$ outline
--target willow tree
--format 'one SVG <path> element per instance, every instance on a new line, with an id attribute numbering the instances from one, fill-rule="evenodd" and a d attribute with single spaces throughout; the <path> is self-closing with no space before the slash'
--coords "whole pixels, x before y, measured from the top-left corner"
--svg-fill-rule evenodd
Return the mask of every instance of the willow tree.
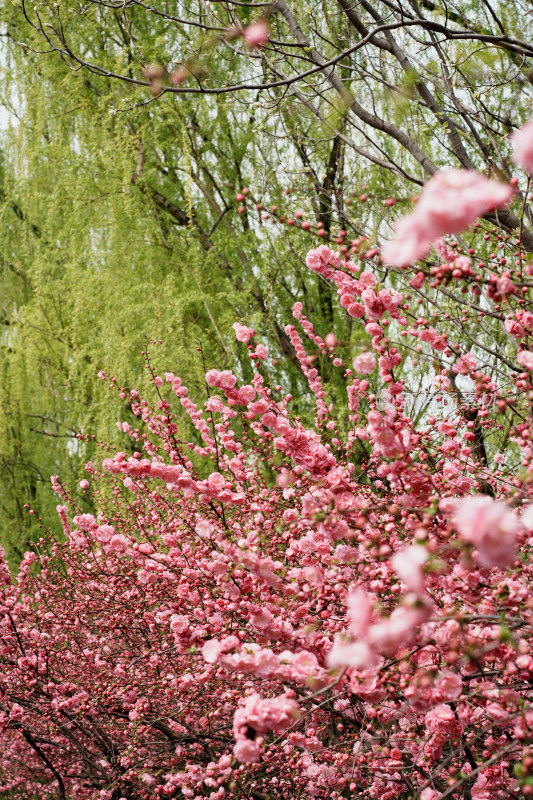
<path id="1" fill-rule="evenodd" d="M 82 465 L 95 454 L 95 445 L 76 438 L 79 428 L 99 439 L 119 437 L 114 424 L 121 410 L 96 379 L 97 372 L 115 373 L 123 385 L 137 385 L 145 372 L 145 345 L 152 339 L 162 342 L 151 347 L 152 355 L 186 376 L 194 390 L 203 382 L 203 367 L 222 363 L 248 369 L 230 334 L 235 318 L 256 326 L 271 342 L 271 355 L 280 362 L 296 396 L 303 386 L 284 327 L 295 299 L 305 296 L 307 309 L 320 311 L 325 333 L 332 328 L 334 311 L 329 288 L 323 282 L 303 280 L 302 254 L 316 235 L 274 224 L 263 220 L 254 205 L 300 207 L 332 226 L 332 209 L 342 185 L 343 169 L 341 140 L 325 133 L 323 143 L 310 154 L 304 172 L 293 147 L 288 158 L 276 133 L 276 115 L 218 98 L 164 98 L 160 102 L 118 111 L 117 86 L 107 77 L 73 73 L 61 60 L 43 59 L 16 44 L 28 27 L 15 10 L 7 22 L 4 104 L 10 111 L 10 123 L 3 137 L 0 246 L 3 290 L 2 311 L 0 459 L 3 480 L 0 495 L 0 530 L 14 558 L 40 526 L 24 507 L 29 502 L 48 524 L 55 509 L 48 475 L 60 473 L 74 486 L 82 475 Z M 248 184 L 247 213 L 239 215 L 236 195 Z M 292 120 L 286 119 L 290 135 L 298 136 Z M 156 29 L 146 32 L 157 42 L 162 34 Z M 347 346 L 352 334 L 344 322 Z M 97 43 L 105 53 L 107 39 Z"/>

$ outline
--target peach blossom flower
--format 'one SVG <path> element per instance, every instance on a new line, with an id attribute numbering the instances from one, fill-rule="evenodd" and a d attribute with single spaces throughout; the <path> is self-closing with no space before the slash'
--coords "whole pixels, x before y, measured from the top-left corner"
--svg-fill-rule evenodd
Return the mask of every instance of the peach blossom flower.
<path id="1" fill-rule="evenodd" d="M 453 371 L 462 375 L 466 375 L 473 371 L 477 368 L 477 362 L 475 357 L 472 353 L 468 353 L 459 357 L 457 361 L 453 366 Z"/>
<path id="2" fill-rule="evenodd" d="M 241 342 L 248 343 L 255 334 L 255 330 L 252 328 L 248 328 L 236 322 L 232 325 L 235 331 L 236 339 Z"/>
<path id="3" fill-rule="evenodd" d="M 263 20 L 260 20 L 247 26 L 243 32 L 243 38 L 247 45 L 252 48 L 257 48 L 265 45 L 269 39 L 269 32 L 267 23 Z"/>
<path id="4" fill-rule="evenodd" d="M 353 364 L 354 368 L 358 373 L 363 374 L 369 374 L 375 369 L 376 365 L 376 360 L 372 352 L 366 351 L 361 353 L 354 359 Z"/>
<path id="5" fill-rule="evenodd" d="M 447 233 L 458 233 L 469 227 L 480 216 L 509 202 L 513 194 L 513 188 L 509 185 L 490 180 L 474 170 L 463 170 L 454 169 L 437 172 L 424 188 L 414 212 L 410 215 L 399 220 L 396 227 L 396 237 L 384 245 L 382 249 L 383 262 L 398 266 L 407 266 L 426 255 L 435 239 Z"/>
<path id="6" fill-rule="evenodd" d="M 419 593 L 424 589 L 424 576 L 422 570 L 422 565 L 428 560 L 428 550 L 420 545 L 414 545 L 394 554 L 392 561 L 392 565 L 396 573 L 409 590 Z"/>
<path id="7" fill-rule="evenodd" d="M 515 164 L 521 167 L 529 173 L 533 173 L 533 120 L 526 123 L 517 131 L 512 135 L 511 139 L 513 150 L 511 158 Z"/>
<path id="8" fill-rule="evenodd" d="M 485 495 L 466 497 L 458 501 L 454 510 L 453 520 L 456 528 L 464 540 L 470 543 L 476 548 L 478 561 L 483 566 L 488 568 L 497 567 L 504 567 L 512 563 L 515 557 L 515 538 L 520 528 L 520 523 L 517 516 L 513 513 L 505 503 L 495 501 Z"/>
<path id="9" fill-rule="evenodd" d="M 447 701 L 452 701 L 457 699 L 462 693 L 463 686 L 461 677 L 456 673 L 450 671 L 446 671 L 441 673 L 436 682 L 436 689 L 440 700 Z"/>
<path id="10" fill-rule="evenodd" d="M 518 353 L 516 359 L 518 364 L 522 367 L 529 370 L 533 370 L 533 352 L 528 350 L 523 350 Z"/>

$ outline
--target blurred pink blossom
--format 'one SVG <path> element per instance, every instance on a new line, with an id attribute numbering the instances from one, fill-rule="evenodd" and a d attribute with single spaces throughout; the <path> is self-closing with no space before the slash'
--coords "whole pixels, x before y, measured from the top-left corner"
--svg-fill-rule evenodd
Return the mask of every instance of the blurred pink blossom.
<path id="1" fill-rule="evenodd" d="M 521 167 L 529 173 L 533 173 L 533 119 L 523 125 L 519 130 L 515 132 L 511 138 L 513 149 L 511 158 L 515 164 Z"/>
<path id="2" fill-rule="evenodd" d="M 452 169 L 437 172 L 424 188 L 414 211 L 411 215 L 402 218 L 397 222 L 395 238 L 385 244 L 381 252 L 383 262 L 398 266 L 408 266 L 426 255 L 435 239 L 447 233 L 458 233 L 469 227 L 480 216 L 509 202 L 513 194 L 513 188 L 509 185 L 490 180 L 474 170 L 464 170 Z"/>

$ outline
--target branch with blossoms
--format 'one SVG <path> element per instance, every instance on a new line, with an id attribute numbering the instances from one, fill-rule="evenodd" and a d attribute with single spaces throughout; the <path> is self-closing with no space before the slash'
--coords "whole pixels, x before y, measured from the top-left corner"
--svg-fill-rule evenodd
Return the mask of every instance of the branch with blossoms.
<path id="1" fill-rule="evenodd" d="M 531 424 L 531 313 L 510 274 L 487 278 L 487 298 L 517 309 L 499 321 L 518 346 L 486 374 L 474 352 L 462 352 L 443 330 L 417 318 L 400 289 L 378 283 L 378 251 L 357 263 L 323 245 L 307 253 L 307 267 L 337 288 L 340 304 L 368 335 L 368 346 L 347 365 L 335 334 L 319 335 L 297 301 L 287 333 L 315 401 L 312 424 L 292 413 L 292 397 L 270 378 L 269 353 L 252 328 L 235 322 L 235 338 L 249 354 L 253 377 L 244 386 L 230 369 L 206 371 L 207 401 L 198 403 L 175 373 L 153 374 L 156 404 L 132 391 L 127 402 L 138 425 L 118 423 L 131 448 L 105 457 L 100 469 L 88 463 L 84 489 L 91 487 L 100 509 L 96 516 L 78 512 L 57 477 L 52 479 L 65 541 L 43 540 L 23 560 L 16 581 L 2 562 L 0 574 L 0 790 L 8 796 L 103 800 L 167 798 L 367 798 L 439 800 L 446 798 L 527 798 L 533 793 L 531 680 L 533 676 L 531 574 L 533 515 Z M 477 216 L 512 201 L 513 188 L 470 172 L 438 173 L 424 189 L 413 214 L 399 223 L 396 237 L 380 256 L 420 290 L 427 276 L 410 265 L 434 247 L 439 258 L 434 289 L 447 277 L 452 290 L 473 275 L 472 262 L 441 239 L 474 224 Z M 436 408 L 416 422 L 406 411 L 406 393 L 413 375 L 393 337 L 434 350 L 434 385 L 456 408 L 452 418 Z M 505 469 L 507 453 L 479 455 L 492 422 L 485 398 L 495 392 L 513 422 L 502 446 L 519 454 L 521 472 Z M 306 353 L 306 339 L 344 375 L 345 406 L 330 403 L 327 386 Z M 528 126 L 516 137 L 515 160 L 533 172 L 533 140 Z M 188 416 L 193 433 L 189 442 L 178 440 L 178 415 Z"/>
<path id="2" fill-rule="evenodd" d="M 474 16 L 468 3 L 426 2 L 412 9 L 394 2 L 364 2 L 357 8 L 346 0 L 304 6 L 296 0 L 252 4 L 231 0 L 196 3 L 184 2 L 179 14 L 161 5 L 132 0 L 127 4 L 92 0 L 75 13 L 47 2 L 32 9 L 22 0 L 20 23 L 25 39 L 21 46 L 46 58 L 60 58 L 73 72 L 84 71 L 93 81 L 116 85 L 122 97 L 109 111 L 120 114 L 163 99 L 201 95 L 277 109 L 280 123 L 287 108 L 292 113 L 295 104 L 328 131 L 327 136 L 339 136 L 355 157 L 377 165 L 403 183 L 419 185 L 451 156 L 459 169 L 482 169 L 508 175 L 509 165 L 499 141 L 518 125 L 514 118 L 518 99 L 531 92 L 531 61 L 533 53 L 521 3 L 513 3 L 513 13 L 504 16 L 487 0 Z M 515 232 L 529 250 L 533 251 L 533 233 L 519 216 L 508 210 L 493 219 L 501 231 Z M 297 131 L 298 147 L 309 137 L 314 150 L 317 142 L 304 123 Z M 480 95 L 476 76 L 482 70 L 489 88 Z M 346 122 L 337 126 L 330 120 L 332 106 Z M 460 52 L 467 53 L 472 70 L 463 67 Z M 156 52 L 161 61 L 151 64 L 149 54 Z M 528 226 L 533 216 L 527 207 Z M 94 43 L 102 33 L 98 48 Z"/>

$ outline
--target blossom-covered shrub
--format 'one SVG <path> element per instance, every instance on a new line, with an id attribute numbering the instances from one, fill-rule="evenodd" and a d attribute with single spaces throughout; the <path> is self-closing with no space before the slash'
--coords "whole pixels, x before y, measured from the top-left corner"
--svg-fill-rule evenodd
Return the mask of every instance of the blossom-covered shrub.
<path id="1" fill-rule="evenodd" d="M 252 329 L 236 322 L 236 337 L 249 352 L 254 374 L 246 385 L 230 370 L 208 370 L 205 401 L 198 405 L 175 374 L 153 375 L 156 405 L 132 390 L 127 401 L 138 426 L 120 422 L 130 448 L 87 466 L 87 485 L 101 506 L 98 516 L 79 513 L 56 476 L 52 480 L 66 542 L 42 539 L 35 553 L 27 553 L 15 580 L 2 565 L 0 587 L 0 791 L 5 797 L 147 800 L 151 798 L 422 798 L 517 798 L 533 794 L 531 681 L 533 677 L 531 571 L 533 516 L 529 324 L 522 286 L 503 273 L 490 275 L 483 285 L 488 297 L 508 298 L 500 323 L 515 343 L 515 358 L 504 355 L 488 375 L 482 347 L 463 353 L 439 320 L 419 319 L 399 288 L 381 286 L 374 271 L 322 245 L 307 255 L 307 266 L 337 287 L 341 305 L 368 334 L 368 348 L 356 356 L 353 371 L 332 331 L 324 340 L 295 303 L 294 323 L 285 328 L 316 402 L 312 427 L 292 413 L 291 396 L 269 378 L 268 354 Z M 407 284 L 417 292 L 430 279 L 437 288 L 446 279 L 479 283 L 470 258 L 437 241 L 438 267 L 417 267 Z M 417 419 L 406 411 L 411 371 L 402 369 L 407 353 L 425 348 L 433 365 L 434 406 Z M 334 406 L 301 334 L 345 376 L 346 405 Z M 488 456 L 484 439 L 499 412 L 512 407 L 514 422 L 501 441 L 520 457 L 520 474 L 507 463 L 505 450 Z M 195 432 L 190 442 L 177 441 L 176 409 L 188 415 Z M 431 233 L 441 236 L 453 209 Z M 471 381 L 468 402 L 458 381 Z M 428 190 L 427 204 L 443 200 Z M 473 221 L 461 210 L 460 225 Z"/>

